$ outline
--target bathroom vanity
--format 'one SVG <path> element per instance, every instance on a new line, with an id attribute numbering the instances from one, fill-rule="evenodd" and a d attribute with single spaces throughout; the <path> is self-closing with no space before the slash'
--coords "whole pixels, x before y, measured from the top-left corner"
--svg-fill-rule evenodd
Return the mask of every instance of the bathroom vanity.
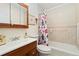
<path id="1" fill-rule="evenodd" d="M 29 6 L 25 3 L 1 3 L 0 6 L 1 7 L 0 11 L 1 15 L 0 13 L 0 20 L 1 18 L 0 23 L 0 28 L 8 28 L 11 29 L 10 28 L 12 29 L 11 30 L 18 31 L 16 29 L 19 28 L 17 29 L 28 29 L 29 28 L 28 24 L 29 26 L 28 20 L 29 22 L 29 13 L 27 12 L 29 12 L 28 8 Z M 8 42 L 4 42 L 9 40 L 7 40 L 8 38 L 4 40 L 5 37 L 7 37 L 2 35 L 6 35 L 0 32 L 1 33 L 0 36 L 0 44 L 1 42 L 0 47 L 0 56 L 34 56 L 38 55 L 37 48 L 36 49 L 37 42 L 37 38 L 24 38 L 26 37 L 19 39 L 16 40 L 15 38 L 13 41 L 11 40 L 12 38 L 9 39 L 12 41 Z M 14 29 L 13 30 L 12 28 L 16 28 Z M 6 34 L 8 33 L 6 32 L 5 32 Z M 17 31 L 17 35 L 18 35 L 18 33 Z M 13 34 L 12 34 L 13 36 L 15 35 Z M 22 34 L 22 31 L 21 32 Z"/>
<path id="2" fill-rule="evenodd" d="M 19 48 L 8 53 L 4 54 L 4 56 L 37 56 L 38 55 L 36 47 L 37 44 L 35 40 L 34 42 L 33 42 L 29 44 Z"/>
<path id="3" fill-rule="evenodd" d="M 10 42 L 2 46 L 0 46 L 0 55 L 5 56 L 37 56 L 38 54 L 37 50 L 36 46 L 37 48 L 37 43 L 36 39 L 32 38 L 26 38 L 28 39 L 23 39 L 12 42 Z"/>

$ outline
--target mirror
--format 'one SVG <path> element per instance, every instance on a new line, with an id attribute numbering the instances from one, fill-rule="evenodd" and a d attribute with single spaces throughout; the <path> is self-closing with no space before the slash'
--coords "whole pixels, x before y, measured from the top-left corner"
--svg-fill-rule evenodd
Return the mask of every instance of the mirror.
<path id="1" fill-rule="evenodd" d="M 28 6 L 26 4 L 22 3 L 0 3 L 0 8 L 1 6 L 0 11 L 1 14 L 0 15 L 0 28 L 28 28 Z M 2 9 L 2 7 L 3 7 L 3 8 Z"/>
<path id="2" fill-rule="evenodd" d="M 11 3 L 11 23 L 13 27 L 18 28 L 22 28 L 20 27 L 27 28 L 28 28 L 28 6 L 26 4 L 22 3 L 14 4 L 16 3 Z"/>

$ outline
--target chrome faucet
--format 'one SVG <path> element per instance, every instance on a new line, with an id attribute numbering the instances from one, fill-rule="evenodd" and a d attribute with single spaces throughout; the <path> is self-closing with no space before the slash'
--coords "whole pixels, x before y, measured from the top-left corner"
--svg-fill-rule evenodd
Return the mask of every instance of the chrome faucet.
<path id="1" fill-rule="evenodd" d="M 27 38 L 27 31 L 24 36 L 24 38 Z"/>

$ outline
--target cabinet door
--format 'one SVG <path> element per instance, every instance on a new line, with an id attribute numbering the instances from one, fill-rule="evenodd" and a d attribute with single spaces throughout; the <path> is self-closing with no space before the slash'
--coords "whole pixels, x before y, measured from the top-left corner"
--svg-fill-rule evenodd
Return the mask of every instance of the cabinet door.
<path id="1" fill-rule="evenodd" d="M 38 53 L 36 48 L 33 49 L 26 54 L 26 55 L 31 56 L 38 56 Z"/>
<path id="2" fill-rule="evenodd" d="M 13 3 L 11 3 L 11 24 L 20 24 L 20 5 Z"/>
<path id="3" fill-rule="evenodd" d="M 8 3 L 0 3 L 0 23 L 5 23 L 3 24 L 7 23 L 10 24 L 10 4 Z"/>

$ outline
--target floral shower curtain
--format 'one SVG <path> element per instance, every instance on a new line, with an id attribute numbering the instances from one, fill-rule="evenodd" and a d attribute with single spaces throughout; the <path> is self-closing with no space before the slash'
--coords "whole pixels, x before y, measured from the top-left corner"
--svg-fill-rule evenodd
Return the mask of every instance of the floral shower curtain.
<path id="1" fill-rule="evenodd" d="M 48 45 L 48 34 L 46 21 L 47 20 L 47 16 L 45 14 L 41 14 L 43 15 L 40 15 L 39 20 L 39 34 L 38 45 L 41 44 L 49 46 Z"/>

